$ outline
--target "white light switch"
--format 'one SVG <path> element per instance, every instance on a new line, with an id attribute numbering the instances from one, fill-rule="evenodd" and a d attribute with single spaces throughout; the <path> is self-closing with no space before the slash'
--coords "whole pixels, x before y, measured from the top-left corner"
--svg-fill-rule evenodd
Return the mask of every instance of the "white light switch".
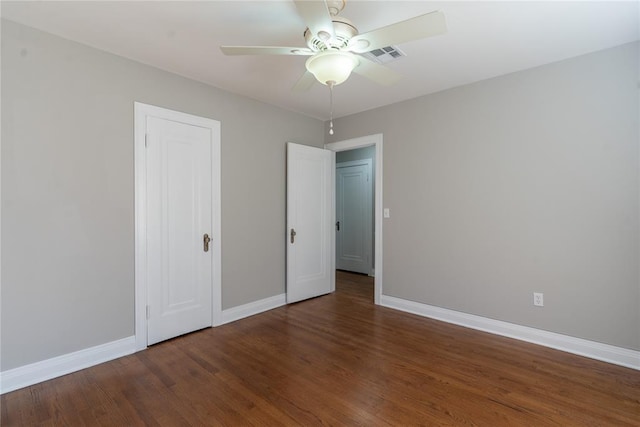
<path id="1" fill-rule="evenodd" d="M 383 217 L 386 218 L 390 218 L 390 212 L 389 208 L 384 208 L 383 213 Z"/>

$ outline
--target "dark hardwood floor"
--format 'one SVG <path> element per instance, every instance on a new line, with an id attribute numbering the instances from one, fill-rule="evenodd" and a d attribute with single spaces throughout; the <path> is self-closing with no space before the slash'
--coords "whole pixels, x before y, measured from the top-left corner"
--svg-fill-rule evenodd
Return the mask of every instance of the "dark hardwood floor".
<path id="1" fill-rule="evenodd" d="M 213 329 L 207 329 L 159 344 L 142 352 L 1 396 L 1 426 L 28 425 L 182 426 L 191 425 L 237 426 L 252 425 L 350 425 L 379 426 L 440 425 L 489 426 L 640 426 L 640 372 L 522 342 L 374 306 L 372 278 L 339 271 L 336 293 L 277 309 Z"/>

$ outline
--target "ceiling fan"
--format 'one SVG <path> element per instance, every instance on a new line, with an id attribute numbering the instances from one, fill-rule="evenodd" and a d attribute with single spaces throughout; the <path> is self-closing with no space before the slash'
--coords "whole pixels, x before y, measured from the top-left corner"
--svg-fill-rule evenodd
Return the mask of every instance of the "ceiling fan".
<path id="1" fill-rule="evenodd" d="M 304 91 L 310 89 L 316 80 L 330 88 L 343 82 L 349 77 L 352 71 L 380 84 L 392 84 L 399 80 L 400 76 L 396 71 L 365 58 L 360 54 L 405 42 L 446 33 L 446 24 L 443 12 L 437 11 L 421 15 L 361 34 L 353 23 L 348 19 L 337 15 L 344 9 L 346 0 L 324 0 L 320 1 L 294 0 L 298 12 L 307 26 L 304 35 L 307 47 L 249 46 L 221 46 L 222 52 L 227 55 L 294 55 L 309 56 L 306 62 L 306 71 L 294 86 L 293 91 Z"/>

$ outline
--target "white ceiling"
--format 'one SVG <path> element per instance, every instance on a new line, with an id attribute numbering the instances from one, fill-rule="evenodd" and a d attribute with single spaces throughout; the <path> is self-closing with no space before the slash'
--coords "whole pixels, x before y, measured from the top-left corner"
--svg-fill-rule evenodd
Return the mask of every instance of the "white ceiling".
<path id="1" fill-rule="evenodd" d="M 2 17 L 236 93 L 321 119 L 329 119 L 329 95 L 327 87 L 317 84 L 308 92 L 295 93 L 290 90 L 304 70 L 305 57 L 293 56 L 226 57 L 219 51 L 219 45 L 261 45 L 304 46 L 303 33 L 305 27 L 292 1 L 234 1 L 167 2 L 155 1 L 96 2 L 74 1 L 14 2 L 2 1 Z M 635 1 L 495 1 L 373 1 L 349 0 L 342 14 L 352 20 L 361 33 L 435 10 L 443 10 L 449 29 L 445 35 L 398 45 L 408 56 L 388 65 L 405 76 L 394 86 L 379 86 L 355 74 L 334 91 L 335 116 L 339 117 L 500 75 L 619 45 L 639 39 L 639 3 Z"/>

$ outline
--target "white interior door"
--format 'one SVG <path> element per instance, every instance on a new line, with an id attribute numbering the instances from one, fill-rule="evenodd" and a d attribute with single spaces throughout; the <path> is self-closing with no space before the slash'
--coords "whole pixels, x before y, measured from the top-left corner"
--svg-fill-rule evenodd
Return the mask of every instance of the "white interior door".
<path id="1" fill-rule="evenodd" d="M 329 150 L 288 143 L 287 150 L 287 302 L 290 303 L 329 293 L 333 291 L 334 263 L 332 255 L 334 214 L 333 199 L 333 176 L 335 161 L 335 153 Z"/>
<path id="2" fill-rule="evenodd" d="M 148 117 L 147 122 L 147 190 L 147 323 L 148 345 L 212 325 L 212 251 L 205 247 L 205 233 L 211 238 L 220 238 L 212 235 L 212 142 L 211 129 L 156 117 Z"/>
<path id="3" fill-rule="evenodd" d="M 373 206 L 371 191 L 371 160 L 354 161 L 336 164 L 336 268 L 344 270 L 366 274 L 370 274 L 372 269 L 372 212 Z"/>

